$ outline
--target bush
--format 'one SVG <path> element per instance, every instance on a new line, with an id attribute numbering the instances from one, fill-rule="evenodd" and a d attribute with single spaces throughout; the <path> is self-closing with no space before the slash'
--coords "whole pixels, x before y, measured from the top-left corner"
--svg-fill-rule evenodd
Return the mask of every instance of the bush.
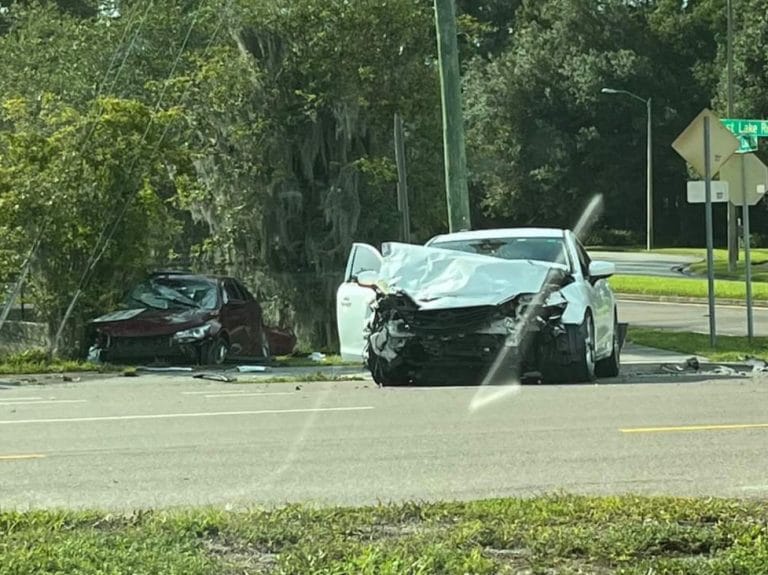
<path id="1" fill-rule="evenodd" d="M 585 238 L 585 244 L 591 246 L 609 246 L 626 247 L 638 245 L 644 241 L 641 235 L 634 231 L 628 230 L 605 228 L 606 229 L 594 230 Z"/>

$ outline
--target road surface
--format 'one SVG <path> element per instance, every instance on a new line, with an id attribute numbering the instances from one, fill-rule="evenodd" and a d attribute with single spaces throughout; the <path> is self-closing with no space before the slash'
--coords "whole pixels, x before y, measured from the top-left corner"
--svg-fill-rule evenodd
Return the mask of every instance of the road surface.
<path id="1" fill-rule="evenodd" d="M 662 328 L 677 331 L 689 331 L 703 333 L 709 333 L 708 305 L 697 304 L 663 303 L 650 302 L 622 301 L 621 295 L 617 293 L 620 320 L 639 327 Z M 728 335 L 745 336 L 747 332 L 746 323 L 746 307 L 717 305 L 715 315 L 718 335 Z M 755 335 L 762 336 L 768 336 L 768 308 L 753 308 L 753 314 Z"/>
<path id="2" fill-rule="evenodd" d="M 668 378 L 616 384 L 524 387 L 473 412 L 469 410 L 479 388 L 379 389 L 368 383 L 250 385 L 203 382 L 184 376 L 145 376 L 138 378 L 0 389 L 0 507 L 68 506 L 119 509 L 193 504 L 242 505 L 311 502 L 323 504 L 363 504 L 385 501 L 487 498 L 501 496 L 530 496 L 556 490 L 597 494 L 630 492 L 650 494 L 741 496 L 768 496 L 768 458 L 764 457 L 768 428 L 766 381 L 696 381 Z"/>
<path id="3" fill-rule="evenodd" d="M 616 264 L 618 274 L 627 275 L 641 275 L 667 277 L 690 277 L 680 271 L 690 264 L 698 261 L 702 258 L 691 256 L 637 252 L 591 251 L 589 256 L 594 260 L 602 260 L 611 262 Z"/>

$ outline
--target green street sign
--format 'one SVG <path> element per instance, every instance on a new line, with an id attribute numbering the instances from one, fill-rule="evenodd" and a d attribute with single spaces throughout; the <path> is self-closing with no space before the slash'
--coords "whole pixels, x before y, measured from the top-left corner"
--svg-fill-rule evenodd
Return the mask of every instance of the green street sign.
<path id="1" fill-rule="evenodd" d="M 747 153 L 755 151 L 758 149 L 758 141 L 757 137 L 751 136 L 738 136 L 740 146 L 736 153 Z"/>
<path id="2" fill-rule="evenodd" d="M 768 120 L 746 119 L 722 119 L 721 121 L 725 127 L 729 129 L 734 135 L 741 136 L 751 136 L 757 138 L 768 137 Z"/>

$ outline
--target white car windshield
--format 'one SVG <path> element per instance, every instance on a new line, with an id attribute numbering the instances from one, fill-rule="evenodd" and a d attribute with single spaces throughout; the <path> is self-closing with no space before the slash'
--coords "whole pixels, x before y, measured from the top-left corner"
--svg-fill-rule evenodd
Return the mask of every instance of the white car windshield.
<path id="1" fill-rule="evenodd" d="M 475 253 L 510 260 L 529 260 L 556 263 L 563 265 L 567 265 L 565 246 L 562 238 L 554 237 L 512 237 L 508 238 L 457 240 L 432 243 L 432 247 L 455 250 L 470 253 Z"/>

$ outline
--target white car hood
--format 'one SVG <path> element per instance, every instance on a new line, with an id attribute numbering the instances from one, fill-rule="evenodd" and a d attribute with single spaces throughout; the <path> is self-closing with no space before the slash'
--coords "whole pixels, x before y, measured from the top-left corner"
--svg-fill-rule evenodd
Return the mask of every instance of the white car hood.
<path id="1" fill-rule="evenodd" d="M 453 250 L 391 242 L 383 245 L 383 258 L 379 279 L 382 288 L 389 292 L 402 291 L 410 297 L 424 310 L 444 309 L 488 305 L 498 305 L 522 293 L 539 293 L 551 268 L 566 270 L 565 266 L 552 263 L 500 259 L 495 257 L 465 253 Z"/>

